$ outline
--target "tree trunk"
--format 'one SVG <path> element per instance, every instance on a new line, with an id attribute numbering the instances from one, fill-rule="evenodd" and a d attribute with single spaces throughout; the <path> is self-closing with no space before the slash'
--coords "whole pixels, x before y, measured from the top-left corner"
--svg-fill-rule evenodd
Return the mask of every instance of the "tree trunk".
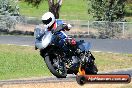
<path id="1" fill-rule="evenodd" d="M 62 0 L 57 0 L 55 4 L 55 1 L 53 0 L 48 0 L 49 10 L 49 11 L 53 13 L 56 19 L 59 19 L 59 13 L 62 2 Z"/>

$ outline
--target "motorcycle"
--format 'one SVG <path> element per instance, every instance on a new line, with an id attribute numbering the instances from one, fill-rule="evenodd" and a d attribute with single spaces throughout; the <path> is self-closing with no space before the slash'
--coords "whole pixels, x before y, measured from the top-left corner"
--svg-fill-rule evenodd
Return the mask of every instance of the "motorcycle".
<path id="1" fill-rule="evenodd" d="M 85 70 L 85 74 L 97 74 L 98 70 L 96 65 L 94 61 L 96 60 L 90 51 L 90 43 L 83 41 L 85 40 L 76 41 L 72 38 L 68 38 L 64 44 L 63 47 L 57 46 L 59 45 L 54 42 L 59 42 L 59 38 L 57 34 L 56 36 L 56 32 L 52 33 L 51 31 L 42 31 L 41 28 L 37 27 L 36 29 L 35 27 L 34 33 L 36 41 L 35 42 L 35 49 L 39 49 L 40 50 L 40 54 L 43 58 L 48 68 L 52 74 L 58 78 L 64 78 L 68 75 L 66 74 L 73 74 L 77 75 L 79 71 Z"/>

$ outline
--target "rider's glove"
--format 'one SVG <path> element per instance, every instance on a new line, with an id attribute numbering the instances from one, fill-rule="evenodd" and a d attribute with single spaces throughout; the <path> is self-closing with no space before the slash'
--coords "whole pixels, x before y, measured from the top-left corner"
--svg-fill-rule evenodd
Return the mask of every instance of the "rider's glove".
<path id="1" fill-rule="evenodd" d="M 69 31 L 70 30 L 72 26 L 70 24 L 66 25 L 68 24 L 63 24 L 64 28 L 63 26 L 64 30 Z"/>

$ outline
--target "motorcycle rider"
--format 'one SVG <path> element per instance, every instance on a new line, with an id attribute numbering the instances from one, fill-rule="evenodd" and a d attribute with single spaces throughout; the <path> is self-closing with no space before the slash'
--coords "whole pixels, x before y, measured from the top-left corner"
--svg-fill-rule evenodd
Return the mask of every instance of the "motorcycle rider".
<path id="1" fill-rule="evenodd" d="M 47 29 L 44 31 L 51 31 L 51 32 L 56 34 L 54 35 L 58 35 L 57 36 L 53 38 L 54 43 L 59 46 L 62 47 L 65 41 L 68 37 L 66 33 L 63 31 L 69 31 L 72 26 L 69 24 L 64 23 L 62 20 L 55 19 L 55 17 L 51 12 L 48 12 L 44 13 L 44 14 L 41 19 L 42 19 L 43 25 L 44 25 L 44 29 Z"/>

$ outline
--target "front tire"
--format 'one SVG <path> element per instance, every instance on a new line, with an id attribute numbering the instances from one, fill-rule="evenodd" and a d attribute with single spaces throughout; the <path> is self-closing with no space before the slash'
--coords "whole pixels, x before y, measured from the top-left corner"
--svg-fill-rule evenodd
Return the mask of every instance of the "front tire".
<path id="1" fill-rule="evenodd" d="M 59 62 L 59 64 L 63 65 L 61 66 L 63 70 L 61 70 L 62 72 L 63 73 L 59 73 L 59 69 L 58 71 L 56 66 L 55 68 L 53 65 L 54 64 L 53 61 L 54 57 L 53 59 L 52 56 L 46 55 L 44 59 L 45 62 L 48 68 L 52 74 L 58 78 L 66 78 L 67 74 L 67 70 L 64 62 Z"/>

